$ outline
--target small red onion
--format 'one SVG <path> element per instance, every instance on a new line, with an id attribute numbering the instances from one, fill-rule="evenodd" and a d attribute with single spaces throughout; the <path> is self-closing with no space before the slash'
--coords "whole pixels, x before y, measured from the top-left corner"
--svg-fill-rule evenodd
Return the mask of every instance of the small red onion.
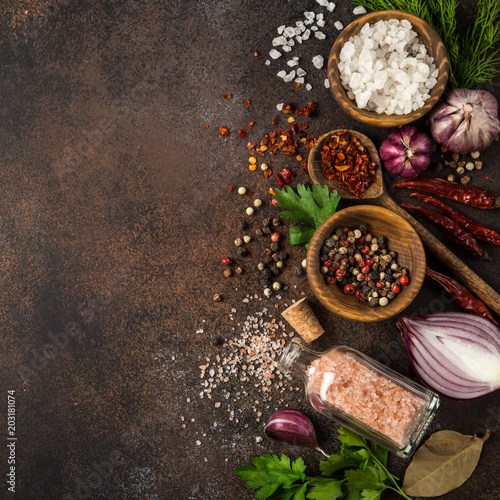
<path id="1" fill-rule="evenodd" d="M 392 173 L 401 175 L 401 177 L 410 178 L 416 177 L 418 173 L 426 169 L 430 164 L 431 141 L 427 135 L 418 131 L 415 126 L 407 125 L 392 133 L 382 142 L 380 149 L 380 155 L 387 170 Z"/>
<path id="2" fill-rule="evenodd" d="M 490 93 L 484 90 L 454 89 L 449 92 L 434 108 L 429 115 L 429 121 L 431 125 L 431 132 L 435 141 L 445 146 L 452 152 L 465 154 L 474 151 L 480 151 L 485 149 L 490 145 L 500 132 L 500 122 L 498 118 L 498 106 L 496 98 Z"/>
<path id="3" fill-rule="evenodd" d="M 269 419 L 265 427 L 265 434 L 274 439 L 294 444 L 310 446 L 316 449 L 328 458 L 328 455 L 318 445 L 316 434 L 313 424 L 307 416 L 297 410 L 289 409 L 282 409 L 274 413 Z"/>
<path id="4" fill-rule="evenodd" d="M 500 388 L 500 329 L 489 320 L 470 313 L 443 312 L 415 318 L 401 317 L 397 324 L 406 345 L 413 369 L 425 385 L 447 397 L 462 400 L 477 398 L 495 391 Z"/>

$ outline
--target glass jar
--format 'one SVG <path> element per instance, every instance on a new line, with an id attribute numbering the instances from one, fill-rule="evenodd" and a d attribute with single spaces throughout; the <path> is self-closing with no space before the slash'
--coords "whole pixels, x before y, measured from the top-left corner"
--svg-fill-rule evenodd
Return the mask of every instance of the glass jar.
<path id="1" fill-rule="evenodd" d="M 439 406 L 440 400 L 437 395 L 405 377 L 356 350 L 345 346 L 336 346 L 320 354 L 306 347 L 301 341 L 295 339 L 286 347 L 279 363 L 279 369 L 283 372 L 292 372 L 304 381 L 308 400 L 314 409 L 382 446 L 401 457 L 408 457 L 413 453 Z"/>

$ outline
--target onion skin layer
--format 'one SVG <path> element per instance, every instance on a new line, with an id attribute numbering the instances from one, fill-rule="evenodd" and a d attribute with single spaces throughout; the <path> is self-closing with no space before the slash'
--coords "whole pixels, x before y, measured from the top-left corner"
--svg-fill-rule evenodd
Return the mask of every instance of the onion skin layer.
<path id="1" fill-rule="evenodd" d="M 444 312 L 413 318 L 402 316 L 397 325 L 407 349 L 412 368 L 423 384 L 443 396 L 457 400 L 469 400 L 484 396 L 500 388 L 500 329 L 489 320 L 469 313 Z M 466 359 L 470 360 L 474 355 L 473 364 L 481 363 L 483 359 L 495 363 L 489 380 L 471 375 L 474 366 L 467 364 Z M 462 355 L 457 355 L 456 350 L 457 343 L 462 350 Z M 455 350 L 449 350 L 449 342 L 453 342 Z"/>

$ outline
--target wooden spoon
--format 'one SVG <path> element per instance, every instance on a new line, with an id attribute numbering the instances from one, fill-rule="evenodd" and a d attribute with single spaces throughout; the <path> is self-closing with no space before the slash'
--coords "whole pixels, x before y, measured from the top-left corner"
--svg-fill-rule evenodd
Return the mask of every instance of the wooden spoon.
<path id="1" fill-rule="evenodd" d="M 398 214 L 410 223 L 417 232 L 428 251 L 445 266 L 472 292 L 498 314 L 500 314 L 500 295 L 467 266 L 436 237 L 395 202 L 388 193 L 383 179 L 381 163 L 377 150 L 372 142 L 367 136 L 355 131 L 347 130 L 352 136 L 357 138 L 364 147 L 369 151 L 371 158 L 377 165 L 375 180 L 362 196 L 358 198 L 345 189 L 339 188 L 337 180 L 326 179 L 322 172 L 322 164 L 321 151 L 325 140 L 340 130 L 335 130 L 321 136 L 309 153 L 308 162 L 308 171 L 313 181 L 318 184 L 327 185 L 330 190 L 336 190 L 342 198 L 361 201 L 365 204 L 372 204 L 384 207 Z"/>

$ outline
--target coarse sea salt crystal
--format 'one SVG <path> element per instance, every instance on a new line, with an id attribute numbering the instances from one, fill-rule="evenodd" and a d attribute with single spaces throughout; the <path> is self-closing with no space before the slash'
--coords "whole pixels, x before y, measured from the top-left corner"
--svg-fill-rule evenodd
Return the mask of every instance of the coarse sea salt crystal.
<path id="1" fill-rule="evenodd" d="M 299 67 L 298 69 L 297 67 L 296 73 L 297 71 L 297 76 L 302 77 L 300 76 L 305 76 L 307 74 L 305 70 Z"/>
<path id="2" fill-rule="evenodd" d="M 298 62 L 297 61 L 292 59 L 293 60 L 288 60 L 287 63 L 288 66 L 293 67 L 298 65 Z"/>
<path id="3" fill-rule="evenodd" d="M 312 85 L 308 83 L 307 85 L 306 83 L 306 88 L 309 92 L 312 88 Z"/>
<path id="4" fill-rule="evenodd" d="M 343 30 L 344 26 L 343 25 L 340 21 L 336 21 L 334 24 L 334 26 L 338 31 Z"/>
<path id="5" fill-rule="evenodd" d="M 367 11 L 366 10 L 363 6 L 358 6 L 353 9 L 353 14 L 357 15 L 366 14 Z"/>
<path id="6" fill-rule="evenodd" d="M 278 34 L 280 34 L 280 36 L 283 32 L 286 26 L 287 25 L 282 25 L 278 27 L 277 30 Z"/>
<path id="7" fill-rule="evenodd" d="M 294 79 L 295 83 L 298 83 L 303 84 L 305 81 L 303 77 L 299 77 Z"/>
<path id="8" fill-rule="evenodd" d="M 310 36 L 311 31 L 309 29 L 305 29 L 307 30 L 303 33 L 302 38 L 302 40 L 308 40 Z"/>
<path id="9" fill-rule="evenodd" d="M 319 55 L 315 55 L 312 60 L 313 64 L 317 69 L 321 69 L 322 68 L 324 63 L 324 59 L 323 56 Z"/>
<path id="10" fill-rule="evenodd" d="M 329 3 L 329 1 L 327 0 L 316 0 L 319 5 L 323 7 L 327 7 Z"/>
<path id="11" fill-rule="evenodd" d="M 284 36 L 281 36 L 277 37 L 272 40 L 272 44 L 274 47 L 279 46 L 286 44 L 287 41 L 285 37 Z"/>
<path id="12" fill-rule="evenodd" d="M 333 2 L 329 2 L 327 8 L 327 9 L 329 12 L 333 12 L 334 8 L 335 10 L 336 4 Z"/>
<path id="13" fill-rule="evenodd" d="M 289 52 L 293 49 L 288 45 L 284 45 L 282 48 L 283 51 L 285 52 Z"/>
<path id="14" fill-rule="evenodd" d="M 289 37 L 291 37 L 295 35 L 295 28 L 291 27 L 286 27 L 284 31 L 284 36 Z"/>
<path id="15" fill-rule="evenodd" d="M 323 32 L 319 31 L 318 30 L 315 34 L 315 37 L 320 40 L 322 40 L 326 38 L 326 36 Z"/>
<path id="16" fill-rule="evenodd" d="M 310 11 L 306 11 L 305 13 L 304 11 L 304 17 L 308 20 L 314 20 L 315 18 L 315 13 Z"/>
<path id="17" fill-rule="evenodd" d="M 326 89 L 330 88 L 330 82 L 328 78 L 327 78 L 324 80 L 324 84 L 325 88 L 328 88 Z"/>
<path id="18" fill-rule="evenodd" d="M 275 49 L 272 49 L 269 53 L 270 57 L 273 59 L 277 59 L 282 56 L 281 52 Z"/>
<path id="19" fill-rule="evenodd" d="M 323 19 L 319 19 L 318 21 L 317 19 L 317 26 L 321 28 L 324 27 L 326 23 L 325 22 Z"/>
<path id="20" fill-rule="evenodd" d="M 284 82 L 288 82 L 292 81 L 295 77 L 296 73 L 295 70 L 293 70 L 283 78 Z"/>
<path id="21" fill-rule="evenodd" d="M 285 70 L 282 70 L 278 72 L 277 75 L 280 78 L 284 78 L 286 75 L 287 74 Z"/>

